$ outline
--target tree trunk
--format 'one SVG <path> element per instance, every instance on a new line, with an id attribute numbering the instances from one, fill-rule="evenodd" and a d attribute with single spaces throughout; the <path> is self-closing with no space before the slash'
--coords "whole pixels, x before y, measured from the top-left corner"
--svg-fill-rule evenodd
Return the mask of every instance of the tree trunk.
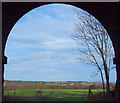
<path id="1" fill-rule="evenodd" d="M 104 67 L 105 74 L 106 82 L 106 89 L 108 93 L 110 91 L 109 80 L 109 73 L 107 65 L 105 61 L 103 59 Z"/>
<path id="2" fill-rule="evenodd" d="M 102 81 L 103 88 L 103 92 L 105 92 L 105 87 L 104 80 L 101 68 L 100 70 L 100 73 Z"/>
<path id="3" fill-rule="evenodd" d="M 107 71 L 107 67 L 105 70 L 106 83 L 106 89 L 108 93 L 110 91 L 109 80 L 109 73 Z"/>

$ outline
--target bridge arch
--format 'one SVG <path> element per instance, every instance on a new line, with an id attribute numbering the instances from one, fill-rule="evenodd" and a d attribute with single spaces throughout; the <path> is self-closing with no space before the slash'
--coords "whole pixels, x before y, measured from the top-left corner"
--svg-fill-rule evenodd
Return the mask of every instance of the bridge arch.
<path id="1" fill-rule="evenodd" d="M 119 88 L 120 82 L 120 53 L 119 55 L 120 50 L 118 49 L 120 44 L 120 40 L 118 35 L 119 31 L 118 25 L 119 15 L 118 11 L 119 7 L 118 3 L 90 3 L 66 2 L 61 2 L 59 3 L 69 4 L 75 6 L 84 10 L 88 12 L 94 16 L 101 22 L 108 32 L 109 35 L 113 43 L 114 48 L 115 52 L 115 57 L 114 61 L 116 64 L 117 77 L 116 88 Z M 2 51 L 3 61 L 2 65 L 3 73 L 4 75 L 4 64 L 8 63 L 7 62 L 7 57 L 4 55 L 6 42 L 9 34 L 12 28 L 19 19 L 25 14 L 31 10 L 37 7 L 48 4 L 52 4 L 51 3 L 43 2 L 24 2 L 26 3 L 20 2 L 8 2 L 10 3 L 5 2 L 1 5 L 3 5 L 3 11 L 2 9 L 3 14 L 3 18 L 2 27 L 3 25 L 2 34 Z M 4 77 L 3 80 L 4 82 Z"/>

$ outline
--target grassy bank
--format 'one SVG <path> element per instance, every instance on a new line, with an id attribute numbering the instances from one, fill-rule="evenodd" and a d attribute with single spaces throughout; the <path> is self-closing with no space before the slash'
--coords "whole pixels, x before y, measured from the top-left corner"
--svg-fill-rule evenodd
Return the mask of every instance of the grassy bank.
<path id="1" fill-rule="evenodd" d="M 49 100 L 53 101 L 57 99 L 57 100 L 66 101 L 82 101 L 86 99 L 88 95 L 88 90 L 78 89 L 45 89 L 41 90 L 42 92 L 41 94 L 36 96 L 36 93 L 37 89 L 27 89 L 23 90 L 12 90 L 4 91 L 4 96 L 19 97 L 25 97 L 29 98 L 30 101 L 35 101 L 40 100 L 41 97 L 44 101 L 45 99 L 46 101 L 45 96 L 49 102 Z M 93 91 L 92 89 L 93 94 L 96 94 L 102 91 L 103 90 L 98 89 L 94 89 Z M 36 97 L 38 97 L 39 95 L 39 99 L 36 99 Z"/>

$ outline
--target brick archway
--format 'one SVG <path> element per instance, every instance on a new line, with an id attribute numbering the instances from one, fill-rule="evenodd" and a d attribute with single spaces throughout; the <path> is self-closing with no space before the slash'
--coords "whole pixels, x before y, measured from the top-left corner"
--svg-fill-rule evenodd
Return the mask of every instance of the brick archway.
<path id="1" fill-rule="evenodd" d="M 117 78 L 116 85 L 116 89 L 120 92 L 120 58 L 120 51 L 119 46 L 120 46 L 119 29 L 119 3 L 96 3 L 90 2 L 92 3 L 76 2 L 63 2 L 61 3 L 68 4 L 75 6 L 84 10 L 88 12 L 97 18 L 103 25 L 106 29 L 113 43 L 113 45 L 115 52 L 115 56 L 114 63 L 116 64 Z M 6 2 L 2 3 L 2 16 L 3 20 L 2 25 L 2 52 L 2 68 L 3 72 L 2 72 L 4 75 L 4 64 L 8 63 L 7 62 L 7 58 L 4 54 L 6 42 L 10 32 L 15 23 L 25 14 L 31 10 L 37 7 L 47 4 L 52 4 L 49 2 Z M 3 80 L 4 82 L 4 77 Z"/>

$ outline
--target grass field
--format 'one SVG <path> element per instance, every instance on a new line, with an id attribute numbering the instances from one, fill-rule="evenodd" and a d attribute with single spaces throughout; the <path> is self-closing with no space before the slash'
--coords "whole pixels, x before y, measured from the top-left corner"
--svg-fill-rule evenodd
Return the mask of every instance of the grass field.
<path id="1" fill-rule="evenodd" d="M 56 100 L 60 101 L 58 100 L 63 101 L 83 101 L 87 98 L 88 94 L 88 90 L 82 89 L 84 90 L 80 89 L 44 89 L 43 88 L 42 93 L 43 94 L 39 95 L 39 100 L 37 95 L 36 97 L 36 93 L 37 89 L 28 89 L 23 90 L 14 90 L 4 91 L 4 96 L 19 97 L 25 97 L 29 98 L 30 101 L 45 100 L 52 101 Z M 102 91 L 103 90 L 97 89 L 92 90 L 92 93 L 95 94 L 96 94 Z M 41 98 L 43 99 L 40 99 Z"/>

